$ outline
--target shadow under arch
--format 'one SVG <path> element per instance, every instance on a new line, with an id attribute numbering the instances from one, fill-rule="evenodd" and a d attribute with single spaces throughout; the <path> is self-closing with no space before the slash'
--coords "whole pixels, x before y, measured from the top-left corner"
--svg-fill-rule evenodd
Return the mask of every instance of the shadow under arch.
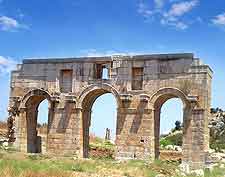
<path id="1" fill-rule="evenodd" d="M 51 96 L 48 92 L 40 89 L 32 89 L 34 90 L 30 90 L 27 94 L 25 94 L 21 100 L 20 109 L 23 108 L 25 109 L 26 115 L 26 128 L 27 152 L 30 153 L 41 153 L 42 151 L 43 144 L 42 137 L 40 136 L 38 136 L 37 128 L 38 108 L 41 102 L 46 99 L 47 100 L 49 105 L 49 109 L 52 107 Z M 46 142 L 45 142 L 47 146 L 48 137 L 49 125 L 51 117 L 51 111 L 49 111 L 48 114 L 48 121 Z"/>
<path id="2" fill-rule="evenodd" d="M 154 111 L 154 129 L 155 149 L 155 158 L 158 159 L 160 154 L 160 150 L 159 149 L 160 145 L 159 141 L 160 137 L 160 118 L 161 108 L 164 103 L 168 100 L 174 98 L 178 98 L 182 101 L 183 105 L 183 125 L 184 123 L 183 132 L 183 142 L 182 149 L 187 149 L 187 147 L 183 147 L 190 143 L 186 142 L 191 138 L 187 137 L 189 136 L 188 130 L 189 132 L 190 122 L 188 118 L 190 117 L 191 105 L 187 95 L 185 95 L 185 93 L 180 90 L 176 88 L 160 88 L 150 99 L 150 103 Z"/>
<path id="3" fill-rule="evenodd" d="M 82 123 L 83 129 L 82 127 L 83 139 L 83 156 L 84 158 L 88 158 L 89 154 L 89 130 L 91 119 L 91 109 L 96 99 L 102 95 L 106 93 L 110 93 L 115 97 L 117 104 L 117 108 L 119 108 L 121 104 L 121 103 L 118 91 L 112 86 L 108 84 L 93 84 L 84 89 L 84 90 L 80 95 L 78 99 L 78 105 L 81 109 L 82 107 Z M 117 122 L 118 124 L 118 120 L 116 120 Z M 117 116 L 118 118 L 118 113 Z M 117 130 L 116 133 L 117 135 Z"/>

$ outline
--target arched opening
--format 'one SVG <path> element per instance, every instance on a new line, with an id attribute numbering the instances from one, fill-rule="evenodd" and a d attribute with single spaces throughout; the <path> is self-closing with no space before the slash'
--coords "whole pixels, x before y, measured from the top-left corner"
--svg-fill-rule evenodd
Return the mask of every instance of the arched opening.
<path id="1" fill-rule="evenodd" d="M 159 139 L 156 140 L 159 141 L 159 146 L 156 147 L 156 152 L 159 152 L 160 156 L 160 158 L 165 159 L 167 159 L 167 155 L 170 158 L 174 158 L 174 160 L 180 159 L 182 155 L 183 132 L 183 104 L 181 99 L 179 98 L 171 98 L 166 101 L 161 105 L 159 118 L 157 123 L 159 126 L 159 135 Z M 159 158 L 158 155 L 157 158 Z"/>
<path id="2" fill-rule="evenodd" d="M 116 137 L 117 109 L 117 101 L 115 95 L 110 92 L 110 91 L 103 89 L 96 89 L 92 91 L 91 91 L 87 94 L 83 100 L 82 104 L 83 112 L 82 116 L 83 124 L 83 157 L 87 158 L 90 157 L 90 146 L 92 142 L 92 138 L 96 138 L 97 137 L 101 139 L 103 143 L 110 143 L 114 144 Z"/>
<path id="3" fill-rule="evenodd" d="M 26 112 L 27 134 L 27 152 L 30 153 L 45 153 L 46 151 L 47 140 L 48 130 L 48 123 L 50 114 L 48 110 L 49 110 L 50 103 L 49 98 L 48 96 L 40 92 L 42 94 L 33 95 L 28 98 L 25 105 L 27 110 Z"/>
<path id="4" fill-rule="evenodd" d="M 38 113 L 37 124 L 37 137 L 40 137 L 40 142 L 37 142 L 41 145 L 39 145 L 41 149 L 40 150 L 41 153 L 45 153 L 46 152 L 47 140 L 48 123 L 49 109 L 49 103 L 47 99 L 43 100 L 39 105 L 38 107 L 38 111 L 37 115 Z"/>
<path id="5" fill-rule="evenodd" d="M 176 98 L 176 104 L 178 103 L 177 107 L 169 108 L 171 110 L 172 114 L 173 115 L 177 116 L 180 114 L 181 118 L 179 119 L 183 121 L 182 128 L 182 144 L 183 150 L 181 154 L 181 158 L 183 159 L 184 155 L 184 151 L 186 152 L 187 148 L 189 148 L 188 145 L 190 143 L 189 140 L 190 139 L 188 131 L 190 130 L 189 127 L 189 117 L 191 112 L 189 111 L 191 110 L 190 103 L 186 96 L 183 92 L 178 89 L 174 88 L 163 88 L 159 90 L 152 96 L 151 101 L 153 103 L 154 111 L 154 128 L 155 148 L 155 158 L 159 158 L 160 154 L 160 121 L 164 121 L 161 119 L 163 119 L 161 113 L 162 109 L 166 109 L 163 107 L 164 103 L 166 107 L 168 103 L 169 105 L 172 100 L 173 103 L 174 98 Z M 175 109 L 180 112 L 179 113 L 175 113 L 174 108 Z M 164 122 L 167 124 L 164 126 L 168 126 L 167 122 Z M 168 114 L 166 116 L 169 120 Z M 171 127 L 167 127 L 168 130 Z"/>
<path id="6" fill-rule="evenodd" d="M 106 93 L 98 97 L 94 103 L 92 107 L 90 130 L 90 134 L 92 134 L 103 139 L 105 139 L 113 142 L 115 140 L 116 132 L 116 101 L 114 96 L 110 93 Z M 108 130 L 108 131 L 106 130 L 107 128 Z"/>

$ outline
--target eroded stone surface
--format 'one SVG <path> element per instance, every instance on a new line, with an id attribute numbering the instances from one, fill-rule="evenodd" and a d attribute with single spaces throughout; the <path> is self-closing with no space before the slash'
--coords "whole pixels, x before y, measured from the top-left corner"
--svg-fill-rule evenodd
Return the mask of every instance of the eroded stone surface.
<path id="1" fill-rule="evenodd" d="M 176 97 L 180 98 L 184 105 L 184 116 L 183 165 L 188 169 L 198 169 L 204 166 L 207 154 L 209 137 L 208 132 L 208 118 L 211 99 L 211 84 L 212 72 L 210 68 L 206 65 L 201 64 L 200 60 L 193 57 L 193 54 L 163 54 L 161 55 L 119 56 L 105 57 L 72 58 L 58 59 L 35 59 L 23 60 L 23 62 L 11 75 L 11 88 L 9 109 L 10 131 L 10 139 L 19 150 L 26 152 L 40 152 L 41 144 L 41 138 L 37 133 L 37 110 L 39 103 L 45 99 L 49 100 L 49 110 L 46 152 L 56 154 L 75 154 L 79 157 L 88 157 L 89 134 L 89 130 L 91 115 L 91 108 L 96 98 L 106 93 L 111 93 L 115 96 L 117 103 L 116 151 L 115 155 L 117 159 L 151 159 L 158 158 L 159 154 L 159 142 L 160 110 L 162 106 L 168 99 Z M 108 72 L 107 76 L 102 73 Z"/>

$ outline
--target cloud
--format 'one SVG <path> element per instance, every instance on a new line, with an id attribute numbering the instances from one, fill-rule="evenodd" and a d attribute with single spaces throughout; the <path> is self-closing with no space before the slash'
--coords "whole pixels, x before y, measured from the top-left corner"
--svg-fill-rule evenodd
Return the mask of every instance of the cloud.
<path id="1" fill-rule="evenodd" d="M 171 8 L 167 14 L 168 16 L 177 17 L 181 16 L 190 11 L 198 4 L 198 1 L 197 0 L 193 0 L 191 1 L 187 1 L 176 3 L 171 6 Z"/>
<path id="2" fill-rule="evenodd" d="M 145 17 L 149 18 L 149 17 L 153 18 L 154 17 L 159 18 L 160 24 L 164 26 L 171 26 L 176 28 L 177 29 L 184 30 L 188 28 L 190 24 L 191 23 L 183 19 L 183 16 L 190 12 L 193 8 L 197 6 L 199 2 L 199 0 L 182 1 L 183 0 L 154 0 L 154 8 L 150 9 L 143 1 L 140 1 L 138 9 L 139 14 L 140 14 Z M 167 9 L 165 8 L 168 7 Z"/>
<path id="3" fill-rule="evenodd" d="M 161 21 L 160 21 L 162 25 L 175 27 L 176 29 L 183 30 L 187 29 L 189 26 L 189 25 L 181 21 L 176 20 L 178 19 L 171 20 L 161 19 Z"/>
<path id="4" fill-rule="evenodd" d="M 16 61 L 8 57 L 6 57 L 0 56 L 0 75 L 6 74 L 10 72 L 11 70 L 15 69 L 16 65 Z"/>
<path id="5" fill-rule="evenodd" d="M 150 17 L 153 13 L 154 12 L 150 10 L 146 4 L 142 1 L 140 1 L 140 4 L 139 2 L 137 12 L 143 16 L 147 18 L 148 17 Z"/>
<path id="6" fill-rule="evenodd" d="M 190 1 L 185 1 L 172 4 L 172 5 L 168 12 L 165 12 L 161 21 L 161 24 L 166 25 L 172 26 L 178 28 L 176 29 L 184 30 L 188 28 L 189 26 L 189 24 L 184 22 L 180 18 L 191 11 L 194 7 L 198 5 L 198 0 L 194 0 Z"/>
<path id="7" fill-rule="evenodd" d="M 23 28 L 27 29 L 28 27 L 25 25 L 21 24 L 16 20 L 10 17 L 4 16 L 0 16 L 0 29 L 4 31 L 14 31 L 18 29 Z"/>
<path id="8" fill-rule="evenodd" d="M 212 23 L 219 26 L 225 26 L 225 12 L 224 13 L 217 15 L 213 20 L 212 18 Z"/>

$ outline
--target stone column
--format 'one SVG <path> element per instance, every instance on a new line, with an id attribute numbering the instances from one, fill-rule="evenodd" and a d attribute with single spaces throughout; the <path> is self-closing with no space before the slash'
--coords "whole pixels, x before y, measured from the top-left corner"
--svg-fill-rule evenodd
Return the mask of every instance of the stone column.
<path id="1" fill-rule="evenodd" d="M 83 136 L 81 137 L 83 141 L 82 147 L 83 151 L 82 153 L 84 154 L 82 155 L 84 158 L 88 158 L 89 152 L 88 154 L 89 148 L 89 129 L 91 121 L 91 110 L 83 110 L 82 113 L 81 121 L 82 123 L 82 133 L 81 135 Z"/>
<path id="2" fill-rule="evenodd" d="M 16 139 L 14 144 L 15 144 L 16 149 L 17 149 L 22 152 L 27 152 L 27 127 L 26 116 L 27 112 L 25 111 L 28 109 L 24 108 L 20 108 L 19 113 L 16 117 L 15 120 L 16 125 L 15 134 Z"/>
<path id="3" fill-rule="evenodd" d="M 204 167 L 205 163 L 205 155 L 206 155 L 204 150 L 205 150 L 205 128 L 205 110 L 203 109 L 194 109 L 192 113 L 193 124 L 192 125 L 192 158 L 191 156 L 192 163 L 191 168 L 194 169 L 199 169 Z"/>
<path id="4" fill-rule="evenodd" d="M 154 116 L 153 115 L 154 119 L 154 130 L 153 128 L 154 132 L 153 131 L 154 138 L 154 145 L 153 149 L 154 149 L 155 158 L 158 159 L 160 155 L 160 110 L 161 112 L 160 108 L 156 108 L 156 110 L 155 108 L 153 112 Z"/>
<path id="5" fill-rule="evenodd" d="M 148 108 L 148 100 L 144 99 L 140 99 L 136 97 L 131 103 L 131 96 L 128 94 L 124 95 L 124 93 L 121 98 L 123 102 L 122 106 L 118 108 L 117 119 L 117 128 L 116 143 L 117 147 L 116 152 L 116 159 L 147 159 L 151 158 L 154 153 L 152 149 L 155 143 L 151 141 L 154 141 L 154 122 L 152 114 L 152 110 Z"/>
<path id="6" fill-rule="evenodd" d="M 206 144 L 205 137 L 205 133 L 207 133 L 205 130 L 205 110 L 203 109 L 197 108 L 193 108 L 195 109 L 185 110 L 184 115 L 185 115 L 184 124 L 184 133 L 183 150 L 183 154 L 182 165 L 184 169 L 186 172 L 190 172 L 192 170 L 200 169 L 204 168 L 206 159 L 205 142 Z"/>
<path id="7" fill-rule="evenodd" d="M 77 111 L 75 106 L 76 106 L 75 102 L 72 100 L 67 100 L 65 99 L 58 103 L 52 104 L 55 106 L 53 106 L 51 111 L 52 115 L 50 117 L 48 134 L 47 147 L 47 151 L 48 153 L 61 154 L 76 154 L 77 152 L 77 146 L 79 146 L 77 143 L 78 137 L 77 139 L 78 134 L 79 134 L 77 129 L 79 128 L 78 124 L 76 123 L 77 119 Z"/>
<path id="8" fill-rule="evenodd" d="M 26 114 L 26 125 L 27 133 L 26 131 L 27 137 L 27 152 L 30 153 L 36 153 L 38 152 L 37 143 L 37 117 L 38 111 L 36 107 L 36 105 L 30 105 L 27 107 Z"/>

